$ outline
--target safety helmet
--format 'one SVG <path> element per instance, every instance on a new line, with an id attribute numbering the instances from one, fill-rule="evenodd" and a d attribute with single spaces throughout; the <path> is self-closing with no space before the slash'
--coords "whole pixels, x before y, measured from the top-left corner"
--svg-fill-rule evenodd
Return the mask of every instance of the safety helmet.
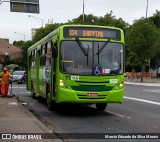
<path id="1" fill-rule="evenodd" d="M 7 68 L 5 66 L 3 70 L 6 71 L 7 71 Z"/>

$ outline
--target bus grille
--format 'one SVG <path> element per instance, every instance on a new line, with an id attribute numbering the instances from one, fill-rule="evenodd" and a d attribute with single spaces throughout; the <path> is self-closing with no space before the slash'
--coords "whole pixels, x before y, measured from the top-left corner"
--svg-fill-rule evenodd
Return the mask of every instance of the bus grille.
<path id="1" fill-rule="evenodd" d="M 86 85 L 88 86 L 84 85 L 86 86 L 81 85 L 79 86 L 71 86 L 73 90 L 80 91 L 109 91 L 113 89 L 113 86 L 98 86 Z"/>

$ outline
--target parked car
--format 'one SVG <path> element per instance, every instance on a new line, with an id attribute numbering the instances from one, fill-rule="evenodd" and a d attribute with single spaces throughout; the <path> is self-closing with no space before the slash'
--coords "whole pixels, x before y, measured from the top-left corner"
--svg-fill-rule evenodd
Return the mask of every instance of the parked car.
<path id="1" fill-rule="evenodd" d="M 19 71 L 14 71 L 12 74 L 12 78 L 10 78 L 10 83 L 13 82 L 17 82 L 18 84 L 22 84 L 26 82 L 27 72 L 26 71 L 18 70 Z"/>

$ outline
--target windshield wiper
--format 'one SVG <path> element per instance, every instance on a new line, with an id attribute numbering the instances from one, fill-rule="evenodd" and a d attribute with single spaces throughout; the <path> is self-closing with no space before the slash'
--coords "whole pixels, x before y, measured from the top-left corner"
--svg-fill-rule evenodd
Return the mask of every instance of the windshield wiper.
<path id="1" fill-rule="evenodd" d="M 85 56 L 88 56 L 88 53 L 85 49 L 83 45 L 79 39 L 78 37 L 75 37 L 77 43 L 80 48 Z"/>
<path id="2" fill-rule="evenodd" d="M 78 37 L 75 37 L 77 43 L 80 48 L 85 56 L 87 56 L 87 67 L 88 65 L 88 57 L 89 49 L 89 45 L 87 51 L 86 50 L 81 42 Z"/>
<path id="3" fill-rule="evenodd" d="M 105 47 L 110 41 L 110 39 L 108 39 L 102 46 L 99 50 L 98 48 L 98 53 L 97 51 L 96 55 L 99 55 L 100 51 L 101 53 L 102 51 Z"/>

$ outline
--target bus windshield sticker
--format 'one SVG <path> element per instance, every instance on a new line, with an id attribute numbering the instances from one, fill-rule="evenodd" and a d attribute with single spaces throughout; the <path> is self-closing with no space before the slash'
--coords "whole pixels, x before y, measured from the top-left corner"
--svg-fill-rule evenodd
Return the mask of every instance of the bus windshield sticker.
<path id="1" fill-rule="evenodd" d="M 110 69 L 102 68 L 102 74 L 110 74 Z"/>
<path id="2" fill-rule="evenodd" d="M 101 75 L 102 73 L 102 67 L 98 66 L 99 67 L 93 67 L 92 72 L 93 75 Z"/>
<path id="3" fill-rule="evenodd" d="M 110 83 L 117 83 L 118 81 L 118 79 L 110 79 Z"/>

